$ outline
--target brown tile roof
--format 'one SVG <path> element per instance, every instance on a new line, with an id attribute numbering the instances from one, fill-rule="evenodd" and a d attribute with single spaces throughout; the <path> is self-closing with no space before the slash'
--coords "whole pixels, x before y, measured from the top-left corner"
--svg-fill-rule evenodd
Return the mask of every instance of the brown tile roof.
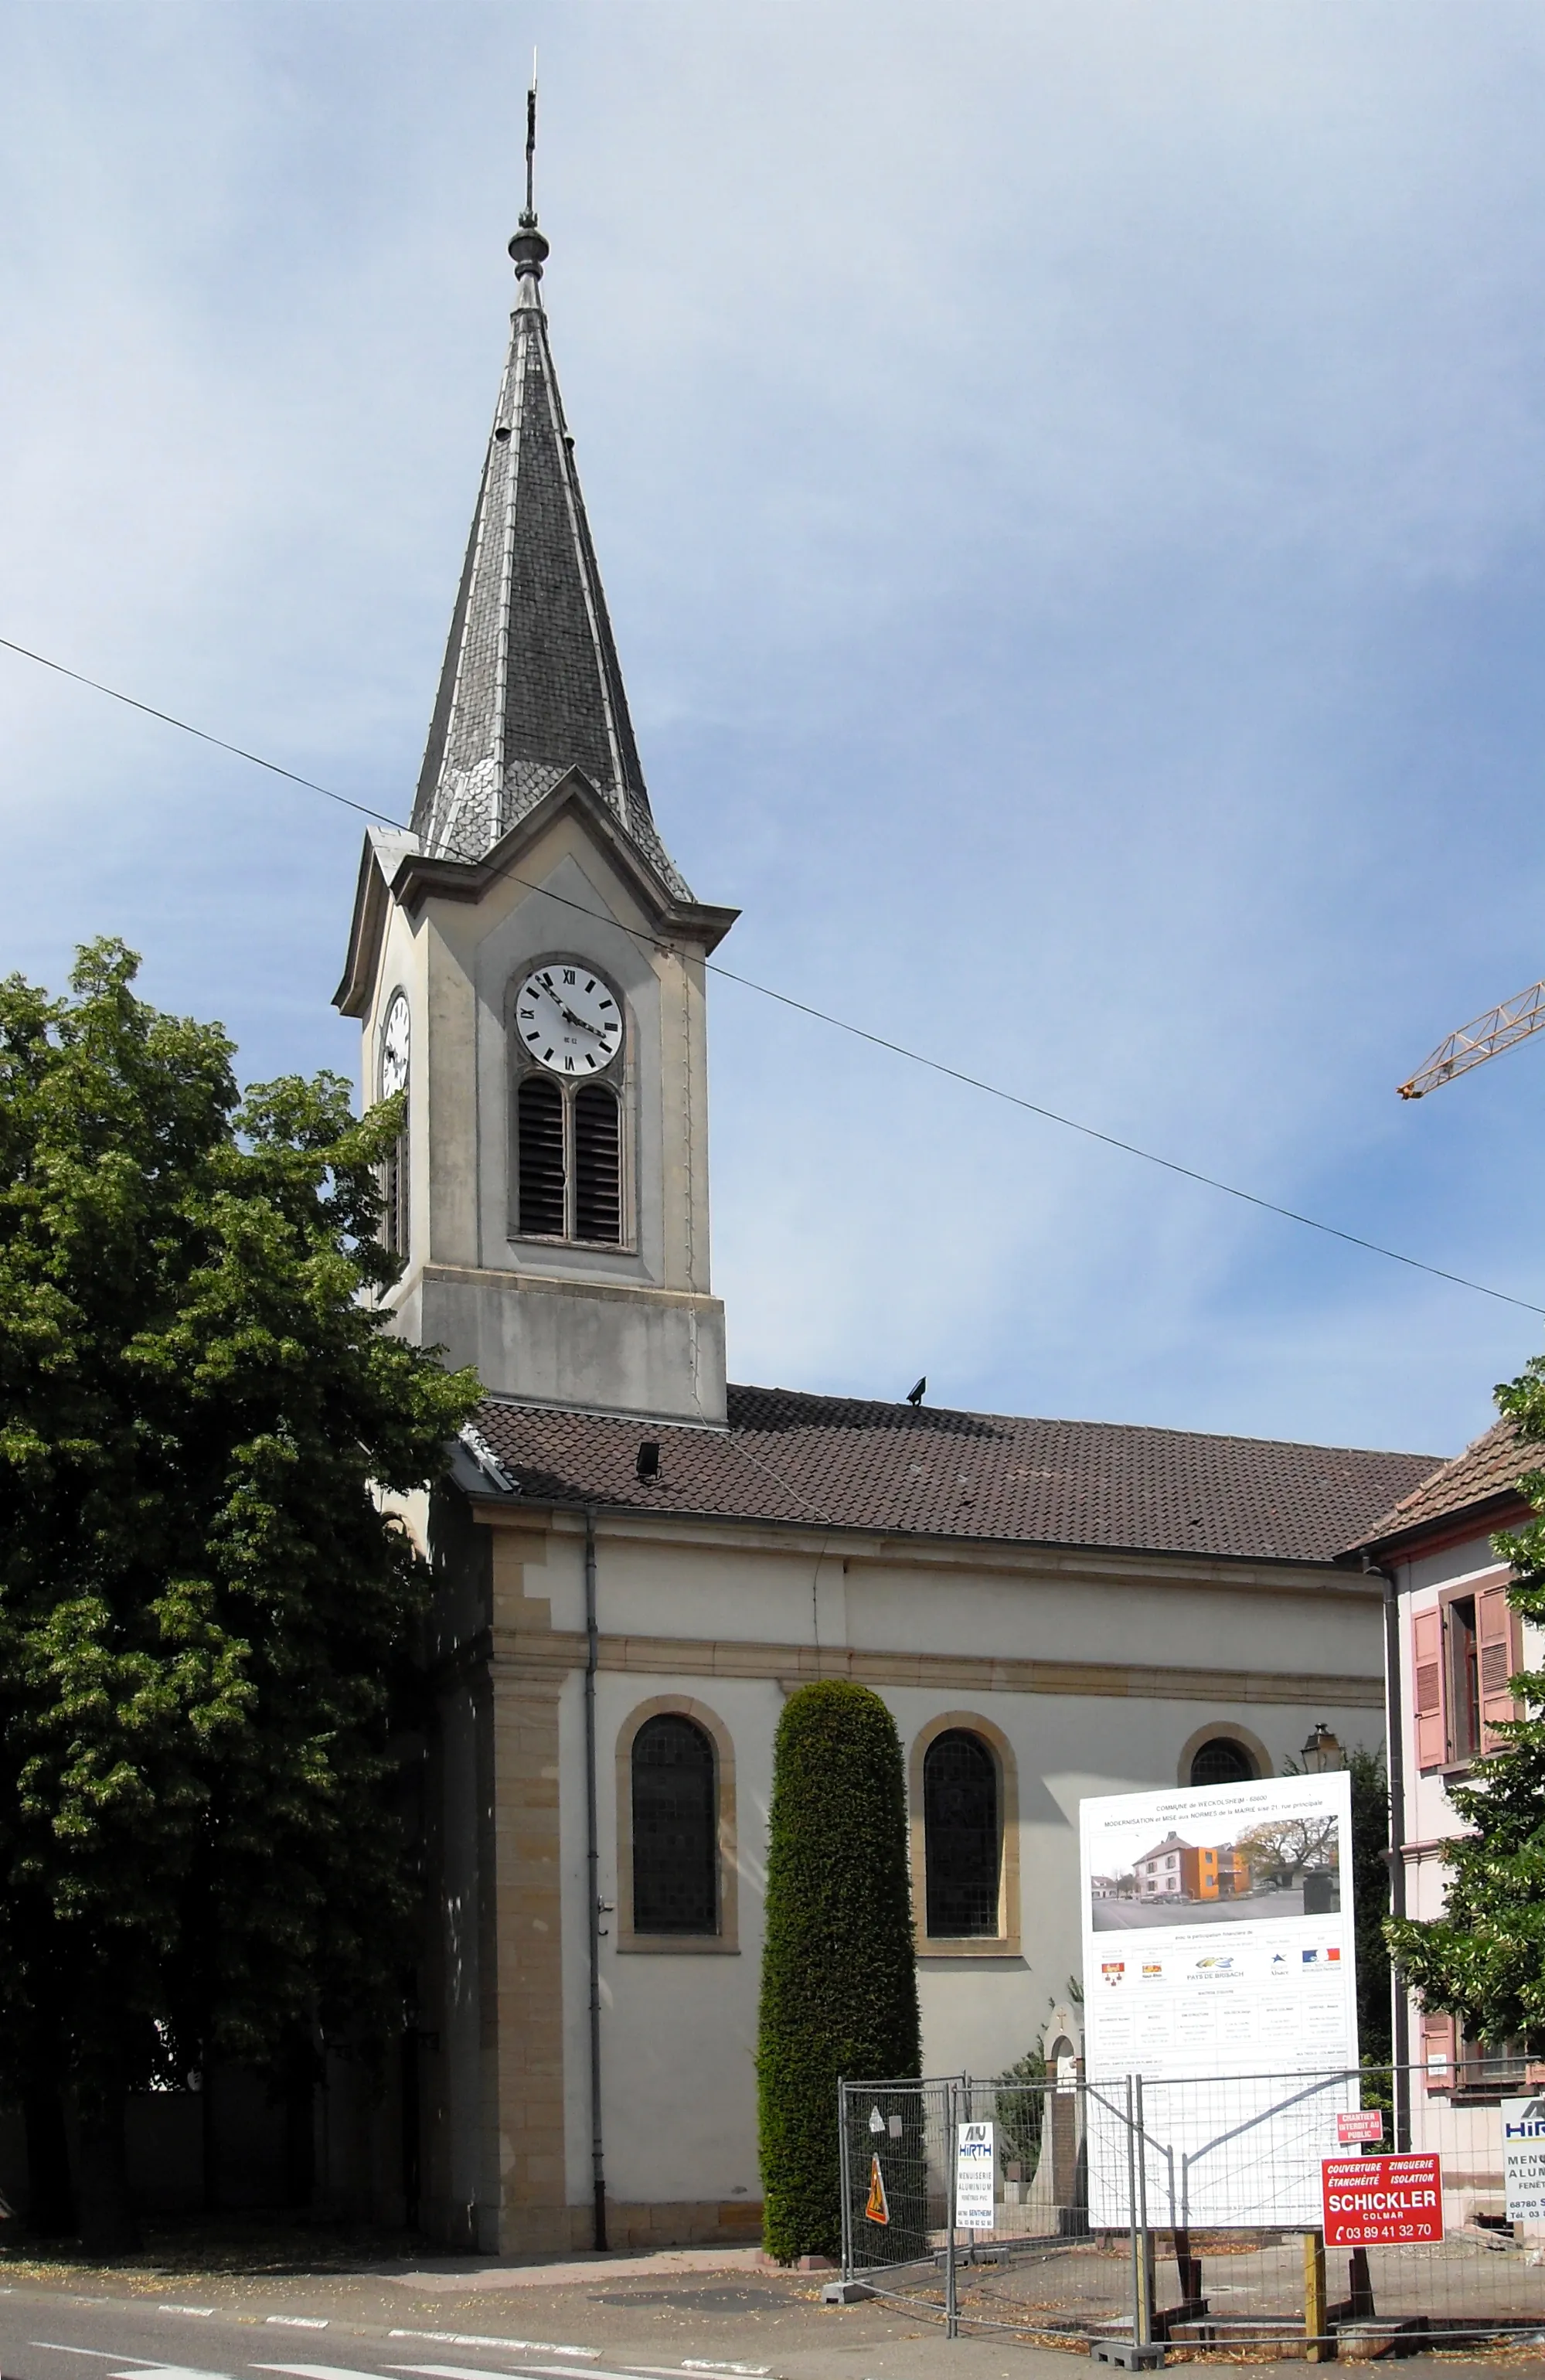
<path id="1" fill-rule="evenodd" d="M 1524 1447 L 1512 1418 L 1504 1416 L 1455 1457 L 1440 1467 L 1380 1518 L 1351 1549 L 1385 1544 L 1412 1531 L 1449 1519 L 1513 1492 L 1524 1469 L 1545 1466 L 1545 1450 Z"/>
<path id="2" fill-rule="evenodd" d="M 532 1500 L 586 1501 L 643 1512 L 788 1523 L 967 1539 L 1328 1562 L 1376 1514 L 1433 1471 L 1432 1456 L 1339 1449 L 1137 1427 L 1010 1417 L 731 1386 L 727 1432 L 487 1401 L 477 1424 L 494 1454 Z M 640 1481 L 635 1463 L 642 1439 L 660 1443 L 659 1476 Z"/>

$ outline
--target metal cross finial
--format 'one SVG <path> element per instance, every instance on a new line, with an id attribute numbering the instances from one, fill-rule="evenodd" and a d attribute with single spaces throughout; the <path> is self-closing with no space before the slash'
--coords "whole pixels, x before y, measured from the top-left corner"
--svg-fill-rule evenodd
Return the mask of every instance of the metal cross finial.
<path id="1" fill-rule="evenodd" d="M 534 203 L 534 162 L 536 140 L 538 79 L 537 75 L 537 52 L 533 49 L 531 79 L 527 96 L 526 180 L 526 203 L 522 224 L 534 225 L 536 221 Z"/>

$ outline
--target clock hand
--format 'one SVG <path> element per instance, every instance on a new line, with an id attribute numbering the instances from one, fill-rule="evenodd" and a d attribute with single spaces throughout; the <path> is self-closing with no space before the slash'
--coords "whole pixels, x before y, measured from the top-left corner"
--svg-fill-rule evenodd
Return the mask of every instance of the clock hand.
<path id="1" fill-rule="evenodd" d="M 558 993 L 549 986 L 543 985 L 548 996 L 566 1022 L 579 1030 L 594 1033 L 596 1028 L 568 1008 Z"/>

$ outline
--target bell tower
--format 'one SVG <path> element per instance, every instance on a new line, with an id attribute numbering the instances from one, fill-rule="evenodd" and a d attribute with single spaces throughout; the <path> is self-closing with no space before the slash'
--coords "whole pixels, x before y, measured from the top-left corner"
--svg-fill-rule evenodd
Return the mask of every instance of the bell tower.
<path id="1" fill-rule="evenodd" d="M 737 913 L 699 903 L 664 850 L 645 787 L 553 361 L 541 282 L 549 251 L 528 188 L 528 203 L 509 249 L 517 279 L 509 345 L 408 832 L 371 830 L 361 863 L 346 970 L 335 1003 L 362 1024 L 364 1101 L 407 1088 L 408 1125 L 389 1178 L 385 1231 L 405 1264 L 394 1304 L 397 1329 L 478 1369 L 490 1394 L 553 1405 L 723 1425 L 725 1414 L 724 1313 L 710 1289 L 704 963 Z"/>

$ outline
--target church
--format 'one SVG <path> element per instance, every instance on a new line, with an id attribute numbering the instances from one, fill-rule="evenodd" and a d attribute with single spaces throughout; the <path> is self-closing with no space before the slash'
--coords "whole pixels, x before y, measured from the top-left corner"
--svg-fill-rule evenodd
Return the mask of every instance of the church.
<path id="1" fill-rule="evenodd" d="M 363 1098 L 406 1092 L 406 1125 L 385 1178 L 384 1233 L 403 1262 L 393 1327 L 478 1369 L 487 1396 L 444 1484 L 407 1515 L 435 1570 L 422 1732 L 412 1750 L 426 1881 L 416 2011 L 390 2124 L 401 2119 L 403 2184 L 379 2199 L 448 2246 L 510 2257 L 592 2247 L 755 2240 L 760 2221 L 753 2070 L 772 1737 L 784 1697 L 805 1680 L 839 1675 L 873 1686 L 894 1713 L 906 1753 L 925 2070 L 995 2073 L 1021 2058 L 1080 2054 L 1077 1821 L 1084 1795 L 1275 1774 L 1322 1722 L 1351 1746 L 1384 1740 L 1381 1587 L 1339 1556 L 1434 1469 L 1436 1458 L 1110 1425 L 1018 1418 L 726 1384 L 724 1310 L 711 1288 L 706 965 L 736 915 L 696 897 L 668 854 L 646 787 L 554 370 L 541 282 L 549 248 L 529 206 L 510 246 L 517 287 L 507 350 L 409 831 L 369 833 L 337 1006 L 361 1026 Z"/>

